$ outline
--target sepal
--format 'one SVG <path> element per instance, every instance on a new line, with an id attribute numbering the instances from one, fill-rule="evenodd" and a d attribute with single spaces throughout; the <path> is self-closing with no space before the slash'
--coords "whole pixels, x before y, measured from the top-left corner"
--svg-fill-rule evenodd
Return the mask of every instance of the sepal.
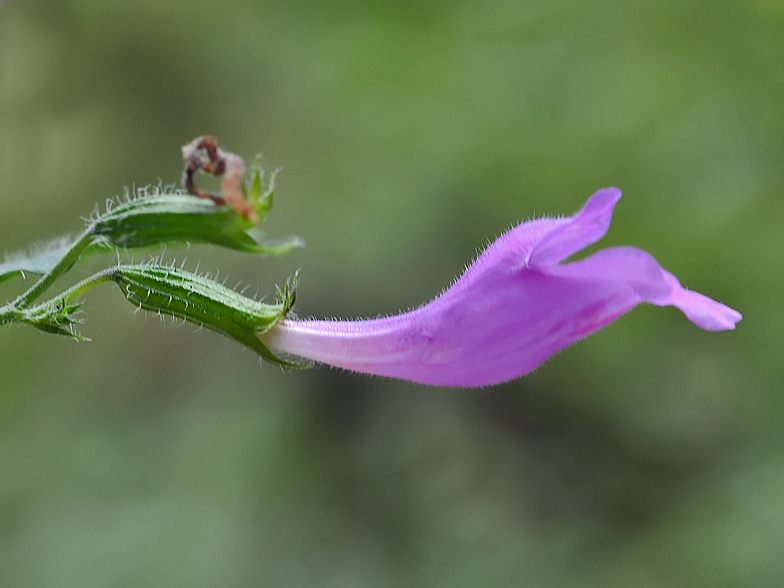
<path id="1" fill-rule="evenodd" d="M 75 327 L 83 321 L 75 317 L 82 303 L 69 300 L 67 296 L 60 296 L 35 307 L 21 311 L 16 317 L 19 322 L 24 323 L 48 333 L 66 336 L 81 341 L 89 341 L 89 339 L 78 333 Z"/>
<path id="2" fill-rule="evenodd" d="M 217 205 L 211 200 L 198 198 L 180 191 L 157 191 L 150 195 L 134 198 L 114 207 L 96 218 L 91 227 L 95 243 L 108 242 L 121 248 L 135 248 L 148 247 L 166 243 L 208 243 L 240 251 L 259 254 L 276 255 L 280 253 L 253 238 L 248 232 L 256 225 L 228 206 Z M 269 211 L 269 207 L 259 206 L 261 221 Z"/>

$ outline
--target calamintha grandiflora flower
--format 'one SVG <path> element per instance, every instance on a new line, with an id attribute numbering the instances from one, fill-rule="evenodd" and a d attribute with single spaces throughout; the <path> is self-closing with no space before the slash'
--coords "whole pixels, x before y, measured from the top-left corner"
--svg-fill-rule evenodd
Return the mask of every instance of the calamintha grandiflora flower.
<path id="1" fill-rule="evenodd" d="M 482 253 L 453 286 L 431 302 L 410 312 L 382 319 L 351 321 L 283 320 L 261 339 L 272 351 L 292 355 L 354 371 L 392 377 L 426 384 L 463 387 L 489 385 L 507 381 L 532 371 L 553 354 L 608 324 L 642 302 L 679 308 L 696 326 L 713 331 L 732 329 L 742 317 L 738 312 L 698 293 L 686 289 L 647 252 L 633 247 L 615 247 L 601 250 L 582 260 L 562 263 L 568 257 L 601 239 L 609 228 L 613 209 L 622 193 L 614 187 L 595 192 L 581 211 L 569 218 L 543 218 L 523 223 L 500 237 Z"/>

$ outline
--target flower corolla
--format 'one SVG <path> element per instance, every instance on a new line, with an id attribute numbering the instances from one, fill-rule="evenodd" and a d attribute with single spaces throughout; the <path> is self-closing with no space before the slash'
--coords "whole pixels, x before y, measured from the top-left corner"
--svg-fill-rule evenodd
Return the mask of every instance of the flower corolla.
<path id="1" fill-rule="evenodd" d="M 695 325 L 710 331 L 733 329 L 742 316 L 738 312 L 699 293 L 687 290 L 648 253 L 635 247 L 610 247 L 577 261 L 563 261 L 602 238 L 609 228 L 612 212 L 622 193 L 617 188 L 608 188 L 596 192 L 576 215 L 564 218 L 542 218 L 520 224 L 493 242 L 449 289 L 429 303 L 413 311 L 386 318 L 354 321 L 282 320 L 261 339 L 274 352 L 287 354 L 358 372 L 386 376 L 432 385 L 466 387 L 491 385 L 514 379 L 535 369 L 553 354 L 602 328 L 642 302 L 679 308 Z"/>

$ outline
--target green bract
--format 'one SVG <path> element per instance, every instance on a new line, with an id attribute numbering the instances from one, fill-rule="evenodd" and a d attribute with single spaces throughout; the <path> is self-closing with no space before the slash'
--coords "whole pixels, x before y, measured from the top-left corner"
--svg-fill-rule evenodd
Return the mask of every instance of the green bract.
<path id="1" fill-rule="evenodd" d="M 80 302 L 72 303 L 61 297 L 22 311 L 16 317 L 17 322 L 24 323 L 49 333 L 67 336 L 75 339 L 84 341 L 89 340 L 77 332 L 74 327 L 82 321 L 74 318 L 75 313 L 81 306 Z"/>

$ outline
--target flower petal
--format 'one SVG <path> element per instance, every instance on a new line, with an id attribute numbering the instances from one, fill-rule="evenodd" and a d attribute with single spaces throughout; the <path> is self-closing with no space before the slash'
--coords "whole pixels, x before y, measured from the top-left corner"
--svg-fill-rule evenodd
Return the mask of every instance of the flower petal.
<path id="1" fill-rule="evenodd" d="M 555 264 L 601 239 L 606 233 L 610 225 L 613 211 L 615 205 L 621 197 L 621 190 L 612 187 L 600 190 L 593 194 L 580 212 L 567 219 L 545 235 L 534 248 L 528 261 L 529 267 L 540 267 Z"/>
<path id="2" fill-rule="evenodd" d="M 590 282 L 600 282 L 607 285 L 607 287 L 628 289 L 632 297 L 636 299 L 636 303 L 644 301 L 664 305 L 670 294 L 670 288 L 662 273 L 662 269 L 656 260 L 648 253 L 640 249 L 632 247 L 614 247 L 599 251 L 582 260 L 546 268 L 548 274 L 575 280 Z"/>
<path id="3" fill-rule="evenodd" d="M 646 302 L 661 306 L 674 306 L 682 311 L 690 321 L 704 329 L 712 331 L 733 330 L 742 317 L 740 313 L 703 295 L 683 288 L 675 276 L 663 269 L 653 257 L 645 251 L 631 247 L 616 247 L 602 250 L 583 260 L 550 268 L 547 273 L 577 279 L 600 280 L 606 283 L 624 284 L 633 291 L 639 302 Z"/>
<path id="4" fill-rule="evenodd" d="M 619 248 L 600 252 L 582 261 L 541 270 L 515 267 L 509 251 L 500 251 L 467 279 L 462 279 L 440 297 L 415 311 L 392 317 L 367 321 L 283 321 L 267 335 L 265 343 L 274 349 L 355 371 L 399 378 L 421 383 L 464 387 L 489 385 L 510 380 L 533 370 L 555 353 L 605 326 L 647 298 L 664 301 L 671 293 L 654 258 L 635 248 Z"/>
<path id="5" fill-rule="evenodd" d="M 614 205 L 620 197 L 618 189 L 610 188 L 595 193 L 580 212 L 570 218 L 533 220 L 520 225 L 493 242 L 449 289 L 427 305 L 410 312 L 388 318 L 363 321 L 283 321 L 262 337 L 265 345 L 278 352 L 287 353 L 358 372 L 393 377 L 426 384 L 464 387 L 489 385 L 506 381 L 530 372 L 555 353 L 603 327 L 642 302 L 679 307 L 693 323 L 710 330 L 732 329 L 741 314 L 704 296 L 686 290 L 645 251 L 632 247 L 618 247 L 602 250 L 581 261 L 563 264 L 557 263 L 601 238 L 608 229 Z"/>
<path id="6" fill-rule="evenodd" d="M 691 322 L 708 331 L 734 330 L 736 323 L 742 319 L 742 315 L 733 309 L 699 293 L 683 288 L 675 276 L 662 269 L 663 275 L 671 290 L 670 295 L 664 303 L 658 305 L 672 305 L 681 310 Z"/>

